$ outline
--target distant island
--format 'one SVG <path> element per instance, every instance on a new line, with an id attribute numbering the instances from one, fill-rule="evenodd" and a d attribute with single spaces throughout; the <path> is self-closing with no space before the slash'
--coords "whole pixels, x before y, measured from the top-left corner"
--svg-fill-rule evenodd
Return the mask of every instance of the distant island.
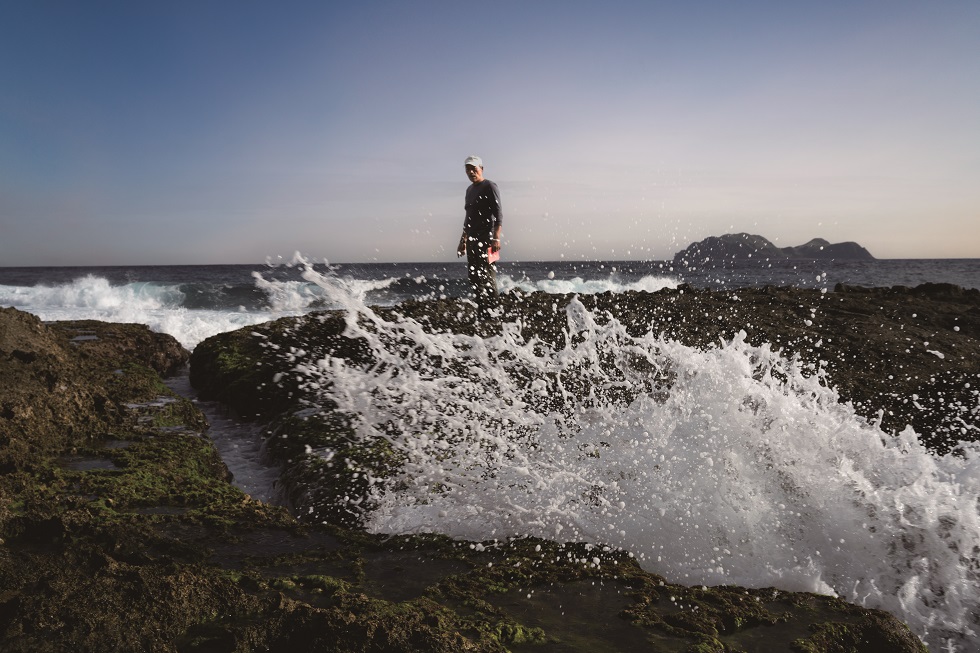
<path id="1" fill-rule="evenodd" d="M 762 260 L 876 260 L 867 249 L 855 242 L 831 243 L 823 238 L 815 238 L 802 245 L 782 248 L 776 246 L 770 241 L 762 236 L 744 233 L 709 237 L 694 243 L 674 255 L 674 263 L 678 265 L 719 266 L 735 261 Z"/>

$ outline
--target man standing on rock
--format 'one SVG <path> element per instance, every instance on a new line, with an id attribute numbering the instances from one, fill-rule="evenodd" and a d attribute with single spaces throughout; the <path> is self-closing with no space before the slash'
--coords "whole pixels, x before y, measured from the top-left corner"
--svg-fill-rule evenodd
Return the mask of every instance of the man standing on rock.
<path id="1" fill-rule="evenodd" d="M 500 249 L 502 214 L 499 192 L 496 184 L 483 176 L 483 163 L 480 157 L 470 156 L 464 161 L 465 171 L 471 182 L 465 193 L 465 218 L 463 232 L 458 245 L 457 256 L 467 255 L 468 278 L 473 287 L 479 309 L 479 320 L 492 319 L 496 316 L 499 300 L 496 282 L 496 272 L 490 254 L 496 255 Z"/>

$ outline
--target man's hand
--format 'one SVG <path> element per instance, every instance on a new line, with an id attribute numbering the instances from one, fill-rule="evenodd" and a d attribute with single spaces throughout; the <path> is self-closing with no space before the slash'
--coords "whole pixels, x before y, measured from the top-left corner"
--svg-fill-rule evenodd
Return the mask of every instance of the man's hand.
<path id="1" fill-rule="evenodd" d="M 500 240 L 495 238 L 496 239 L 492 239 L 490 247 L 492 252 L 496 253 L 500 251 Z"/>
<path id="2" fill-rule="evenodd" d="M 466 247 L 465 236 L 460 239 L 459 244 L 457 250 L 457 257 L 462 257 L 466 252 Z"/>

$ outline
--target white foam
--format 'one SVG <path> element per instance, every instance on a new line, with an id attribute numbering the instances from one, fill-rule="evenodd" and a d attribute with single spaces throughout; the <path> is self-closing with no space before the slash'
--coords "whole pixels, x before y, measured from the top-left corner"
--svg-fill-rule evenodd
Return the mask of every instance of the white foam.
<path id="1" fill-rule="evenodd" d="M 331 304 L 319 285 L 304 281 L 286 281 L 268 280 L 258 273 L 253 273 L 256 287 L 266 294 L 269 307 L 263 310 L 231 309 L 186 309 L 183 304 L 186 298 L 179 285 L 142 282 L 114 285 L 102 277 L 87 275 L 64 284 L 49 286 L 0 286 L 0 306 L 11 306 L 36 315 L 45 321 L 82 320 L 145 324 L 155 331 L 172 335 L 186 348 L 191 349 L 210 336 L 287 316 L 301 315 L 315 308 L 322 309 L 338 308 Z M 345 292 L 363 300 L 369 292 L 386 288 L 397 280 L 393 278 L 374 280 L 347 278 L 342 281 Z"/>
<path id="2" fill-rule="evenodd" d="M 337 289 L 327 294 L 315 280 L 277 280 L 255 272 L 253 276 L 256 287 L 265 293 L 268 306 L 262 309 L 240 307 L 187 309 L 184 305 L 186 298 L 179 284 L 140 282 L 114 285 L 103 277 L 87 275 L 64 284 L 49 286 L 0 286 L 0 306 L 11 306 L 34 314 L 47 321 L 92 319 L 102 321 L 146 324 L 153 330 L 173 335 L 184 347 L 191 349 L 210 336 L 286 316 L 300 315 L 310 311 L 340 308 L 334 296 L 352 297 L 366 303 L 370 294 L 392 287 L 400 278 L 362 279 L 351 276 L 330 276 Z M 650 276 L 629 284 L 619 284 L 613 273 L 608 279 L 585 281 L 579 278 L 569 281 L 513 282 L 506 274 L 500 277 L 500 288 L 505 291 L 516 286 L 528 291 L 593 293 L 634 289 L 655 290 L 676 285 L 673 280 Z M 287 266 L 303 266 L 306 262 L 298 255 Z M 416 277 L 415 282 L 424 283 L 426 277 Z"/>
<path id="3" fill-rule="evenodd" d="M 0 286 L 0 305 L 20 307 L 27 306 L 34 308 L 73 309 L 87 309 L 93 311 L 148 310 L 179 306 L 185 297 L 177 286 L 142 282 L 113 286 L 106 279 L 91 275 L 86 275 L 66 284 L 54 286 L 41 285 L 30 287 Z"/>
<path id="4" fill-rule="evenodd" d="M 319 287 L 302 281 L 285 281 L 267 280 L 258 272 L 252 272 L 256 287 L 265 292 L 273 311 L 299 312 L 308 310 L 312 304 L 324 301 L 324 296 Z"/>
<path id="5" fill-rule="evenodd" d="M 22 287 L 16 286 L 0 286 L 0 305 L 11 306 L 36 315 L 44 321 L 83 320 L 89 319 L 109 322 L 145 324 L 155 331 L 172 335 L 186 348 L 193 349 L 199 342 L 213 335 L 256 324 L 287 315 L 297 315 L 304 312 L 303 307 L 291 309 L 286 301 L 283 307 L 267 311 L 192 310 L 182 307 L 184 296 L 178 286 L 147 283 L 133 283 L 115 286 L 104 278 L 88 275 L 63 285 Z"/>
<path id="6" fill-rule="evenodd" d="M 258 272 L 252 272 L 256 286 L 267 294 L 272 310 L 282 312 L 305 312 L 314 307 L 324 310 L 334 309 L 339 307 L 329 301 L 329 296 L 323 292 L 319 285 L 304 281 L 285 281 L 267 280 Z M 369 292 L 385 289 L 396 282 L 397 278 L 373 279 L 360 279 L 349 277 L 333 277 L 337 283 L 343 285 L 345 292 L 365 302 Z"/>
<path id="7" fill-rule="evenodd" d="M 407 459 L 397 478 L 373 480 L 378 509 L 367 518 L 370 531 L 390 533 L 438 532 L 471 540 L 530 536 L 614 546 L 633 552 L 645 568 L 683 584 L 728 584 L 821 592 L 894 613 L 935 648 L 977 650 L 980 583 L 977 560 L 980 549 L 980 446 L 965 446 L 961 455 L 933 456 L 910 428 L 895 438 L 857 416 L 825 382 L 769 349 L 747 345 L 743 335 L 703 352 L 650 334 L 634 338 L 616 321 L 600 326 L 577 300 L 568 305 L 568 344 L 556 350 L 524 339 L 520 323 L 505 324 L 502 335 L 485 339 L 453 334 L 429 334 L 413 321 L 383 322 L 354 297 L 334 296 L 333 301 L 353 312 L 347 323 L 348 335 L 366 338 L 377 362 L 363 370 L 336 359 L 309 361 L 297 369 L 311 388 L 355 417 L 358 436 L 366 441 L 384 438 Z M 308 271 L 306 277 L 332 295 L 343 290 L 335 281 Z M 390 352 L 384 342 L 416 343 Z"/>
<path id="8" fill-rule="evenodd" d="M 542 291 L 553 294 L 597 294 L 605 292 L 619 293 L 629 291 L 639 291 L 656 292 L 665 288 L 675 288 L 678 284 L 676 279 L 651 275 L 645 276 L 633 282 L 625 283 L 621 282 L 615 273 L 611 273 L 607 278 L 586 280 L 581 277 L 575 277 L 571 279 L 554 279 L 553 275 L 546 279 L 532 281 L 526 278 L 517 279 L 505 274 L 498 275 L 498 286 L 502 293 L 515 288 L 528 292 Z"/>

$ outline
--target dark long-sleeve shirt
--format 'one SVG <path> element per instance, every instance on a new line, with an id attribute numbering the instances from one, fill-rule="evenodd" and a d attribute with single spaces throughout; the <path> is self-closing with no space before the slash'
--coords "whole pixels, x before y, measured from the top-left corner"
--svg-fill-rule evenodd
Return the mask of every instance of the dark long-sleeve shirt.
<path id="1" fill-rule="evenodd" d="M 484 179 L 485 180 L 470 185 L 466 190 L 465 199 L 465 210 L 464 233 L 471 238 L 486 239 L 487 243 L 493 238 L 497 230 L 502 224 L 502 212 L 498 187 L 494 182 Z"/>

